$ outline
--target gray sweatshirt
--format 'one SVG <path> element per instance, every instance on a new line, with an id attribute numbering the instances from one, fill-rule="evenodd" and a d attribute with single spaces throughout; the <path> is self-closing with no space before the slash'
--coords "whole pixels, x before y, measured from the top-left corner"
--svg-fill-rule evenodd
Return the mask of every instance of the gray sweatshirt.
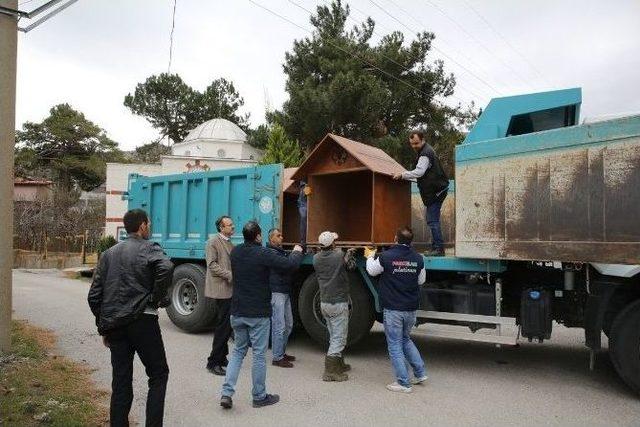
<path id="1" fill-rule="evenodd" d="M 340 249 L 335 249 L 331 250 L 322 250 L 313 256 L 313 265 L 317 275 L 320 291 L 321 302 L 333 304 L 338 303 L 348 302 L 349 294 L 349 282 L 345 264 L 345 253 Z"/>

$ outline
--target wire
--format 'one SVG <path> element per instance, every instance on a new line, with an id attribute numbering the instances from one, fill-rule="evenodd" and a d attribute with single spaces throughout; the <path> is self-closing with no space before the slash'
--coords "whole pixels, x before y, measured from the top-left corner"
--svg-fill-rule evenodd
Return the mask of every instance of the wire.
<path id="1" fill-rule="evenodd" d="M 433 96 L 417 88 L 409 83 L 386 71 L 380 68 L 366 59 L 355 53 L 349 51 L 327 39 L 327 43 L 347 54 L 361 60 L 363 62 L 399 82 L 428 97 L 431 98 Z M 312 31 L 283 16 L 261 4 L 260 4 L 253 0 L 248 0 L 248 1 L 273 15 L 309 33 L 313 34 Z M 452 97 L 459 99 L 462 103 L 462 100 L 452 95 Z"/>
<path id="2" fill-rule="evenodd" d="M 23 6 L 24 5 L 32 2 L 36 0 L 26 0 L 26 1 L 19 3 L 19 7 Z"/>
<path id="3" fill-rule="evenodd" d="M 454 63 L 466 71 L 471 75 L 491 89 L 496 93 L 501 94 L 500 91 L 493 86 L 485 80 L 478 76 L 462 64 L 450 56 L 440 49 L 435 46 L 433 46 L 434 49 Z M 408 30 L 412 32 L 417 35 L 416 32 L 401 21 L 379 5 L 373 0 L 368 0 L 373 4 L 382 11 L 390 17 Z"/>
<path id="4" fill-rule="evenodd" d="M 474 41 L 488 53 L 501 63 L 507 68 L 511 71 L 527 85 L 531 88 L 534 88 L 530 83 L 519 74 L 517 70 L 516 70 L 503 60 L 499 57 L 485 45 L 476 37 L 468 31 L 461 25 L 443 9 L 431 0 L 424 0 L 426 3 L 431 5 L 450 21 L 455 25 L 465 34 Z"/>
<path id="5" fill-rule="evenodd" d="M 169 57 L 168 66 L 168 71 L 166 72 L 170 73 L 172 63 L 173 45 L 173 41 L 175 25 L 175 16 L 176 12 L 177 0 L 174 0 L 172 19 L 172 25 L 170 35 Z"/>
<path id="6" fill-rule="evenodd" d="M 530 62 L 526 56 L 522 54 L 520 50 L 516 49 L 510 41 L 504 36 L 482 15 L 471 3 L 466 0 L 462 0 L 487 26 L 497 36 L 504 41 L 506 45 L 510 47 L 512 51 L 513 51 L 533 69 L 538 76 L 551 86 L 553 85 L 538 69 L 534 64 Z"/>

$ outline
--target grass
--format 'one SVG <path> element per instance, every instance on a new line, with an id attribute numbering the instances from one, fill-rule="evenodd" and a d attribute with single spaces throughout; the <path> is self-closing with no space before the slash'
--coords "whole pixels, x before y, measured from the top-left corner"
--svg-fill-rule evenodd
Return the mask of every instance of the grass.
<path id="1" fill-rule="evenodd" d="M 90 377 L 91 370 L 85 365 L 51 354 L 55 341 L 54 335 L 50 332 L 30 325 L 25 322 L 12 321 L 12 353 L 0 357 L 0 426 L 35 426 L 45 424 L 55 426 L 102 426 L 108 423 L 107 409 L 103 404 L 107 393 L 97 389 Z"/>

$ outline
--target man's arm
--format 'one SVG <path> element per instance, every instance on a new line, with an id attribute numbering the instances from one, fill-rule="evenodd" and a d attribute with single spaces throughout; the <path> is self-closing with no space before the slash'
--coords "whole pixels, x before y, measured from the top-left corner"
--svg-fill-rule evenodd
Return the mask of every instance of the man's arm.
<path id="1" fill-rule="evenodd" d="M 426 281 L 426 270 L 423 268 L 422 268 L 419 274 L 418 279 L 418 284 L 421 285 L 425 283 Z"/>
<path id="2" fill-rule="evenodd" d="M 290 270 L 294 270 L 298 268 L 303 258 L 303 253 L 300 251 L 294 250 L 286 257 L 281 256 L 275 251 L 271 249 L 264 248 L 263 253 L 263 259 L 265 263 L 268 267 L 280 269 L 289 271 Z"/>
<path id="3" fill-rule="evenodd" d="M 426 156 L 421 156 L 418 160 L 417 164 L 415 169 L 411 171 L 407 171 L 402 173 L 402 179 L 407 180 L 414 180 L 419 178 L 423 176 L 429 168 L 430 166 L 429 158 Z"/>
<path id="4" fill-rule="evenodd" d="M 104 252 L 101 257 L 98 265 L 95 270 L 92 282 L 87 299 L 91 310 L 96 319 L 96 326 L 98 325 L 101 309 L 104 285 L 104 279 L 108 265 L 107 256 Z"/>
<path id="5" fill-rule="evenodd" d="M 153 300 L 156 305 L 160 306 L 166 298 L 168 288 L 171 282 L 173 269 L 174 268 L 173 264 L 164 252 L 161 246 L 157 243 L 153 243 L 150 247 L 149 252 L 149 257 L 148 261 L 151 266 L 154 273 Z"/>
<path id="6" fill-rule="evenodd" d="M 381 264 L 379 258 L 369 257 L 366 262 L 366 267 L 367 273 L 371 276 L 377 276 L 383 273 L 384 269 Z"/>
<path id="7" fill-rule="evenodd" d="M 219 263 L 219 252 L 213 241 L 207 244 L 206 251 L 207 267 L 213 276 L 222 278 L 230 282 L 232 281 L 232 272 L 222 267 Z"/>

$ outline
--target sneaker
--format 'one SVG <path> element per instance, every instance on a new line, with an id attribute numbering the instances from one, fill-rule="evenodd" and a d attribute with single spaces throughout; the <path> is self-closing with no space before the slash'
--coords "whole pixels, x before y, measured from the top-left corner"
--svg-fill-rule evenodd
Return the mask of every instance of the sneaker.
<path id="1" fill-rule="evenodd" d="M 232 400 L 233 399 L 229 396 L 222 396 L 220 402 L 220 406 L 221 406 L 225 409 L 231 409 L 233 405 Z"/>
<path id="2" fill-rule="evenodd" d="M 279 395 L 275 394 L 266 394 L 265 398 L 261 400 L 253 400 L 253 407 L 256 408 L 267 406 L 275 404 L 279 402 Z"/>
<path id="3" fill-rule="evenodd" d="M 389 391 L 405 393 L 409 393 L 413 392 L 411 387 L 406 387 L 397 383 L 398 382 L 394 382 L 394 383 L 387 385 L 386 387 Z"/>
<path id="4" fill-rule="evenodd" d="M 424 375 L 424 376 L 417 378 L 415 378 L 411 379 L 411 383 L 414 385 L 422 384 L 428 379 L 427 375 Z"/>
<path id="5" fill-rule="evenodd" d="M 285 354 L 283 358 L 283 359 L 287 361 L 292 362 L 296 360 L 296 357 L 291 355 Z"/>
<path id="6" fill-rule="evenodd" d="M 219 365 L 216 365 L 212 367 L 207 367 L 207 370 L 211 373 L 218 376 L 225 376 L 226 374 L 226 370 L 223 366 Z"/>
<path id="7" fill-rule="evenodd" d="M 275 366 L 283 368 L 293 368 L 294 366 L 291 362 L 283 358 L 283 359 L 276 361 L 272 361 L 272 365 Z"/>

